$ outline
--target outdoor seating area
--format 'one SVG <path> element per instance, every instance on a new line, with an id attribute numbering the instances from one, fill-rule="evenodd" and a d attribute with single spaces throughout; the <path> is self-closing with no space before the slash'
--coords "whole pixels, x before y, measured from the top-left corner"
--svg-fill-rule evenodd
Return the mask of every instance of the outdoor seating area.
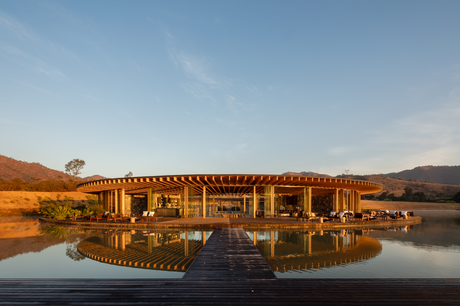
<path id="1" fill-rule="evenodd" d="M 91 222 L 95 222 L 97 223 L 101 221 L 105 223 L 122 223 L 126 222 L 131 223 L 135 223 L 139 221 L 142 223 L 155 222 L 157 221 L 157 216 L 154 211 L 145 211 L 141 214 L 135 217 L 129 216 L 125 214 L 117 214 L 107 211 L 101 214 L 95 214 L 84 216 L 72 216 L 71 219 L 72 221 Z"/>

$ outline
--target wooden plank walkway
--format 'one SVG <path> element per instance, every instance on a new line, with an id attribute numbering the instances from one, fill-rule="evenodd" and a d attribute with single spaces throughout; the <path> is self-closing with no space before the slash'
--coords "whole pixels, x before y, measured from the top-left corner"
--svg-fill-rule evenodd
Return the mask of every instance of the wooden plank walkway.
<path id="1" fill-rule="evenodd" d="M 244 280 L 253 279 L 277 279 L 269 266 L 248 236 L 243 228 L 218 228 L 213 231 L 210 237 L 197 256 L 183 277 L 183 279 L 202 279 L 200 280 L 211 279 L 231 280 L 240 279 Z"/>
<path id="2" fill-rule="evenodd" d="M 193 305 L 370 305 L 374 306 L 385 305 L 460 305 L 460 279 L 434 279 L 318 279 L 284 279 L 262 280 L 209 280 L 205 281 L 192 279 L 188 280 L 182 279 L 135 280 L 119 279 L 77 279 L 72 280 L 54 279 L 44 280 L 30 279 L 26 280 L 0 279 L 0 305 Z"/>

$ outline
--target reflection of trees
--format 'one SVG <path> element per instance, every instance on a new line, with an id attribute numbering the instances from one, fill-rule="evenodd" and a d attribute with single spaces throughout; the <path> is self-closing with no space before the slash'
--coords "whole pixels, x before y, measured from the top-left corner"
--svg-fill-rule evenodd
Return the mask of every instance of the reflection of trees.
<path id="1" fill-rule="evenodd" d="M 85 232 L 82 228 L 75 228 L 63 226 L 49 225 L 41 226 L 39 229 L 41 233 L 55 237 L 55 238 L 64 239 L 67 245 L 66 248 L 66 255 L 70 258 L 75 261 L 79 261 L 85 259 L 85 257 L 79 253 L 77 249 L 77 244 L 82 240 L 78 237 L 74 237 L 77 235 Z"/>
<path id="2" fill-rule="evenodd" d="M 77 247 L 77 240 L 76 242 L 67 244 L 66 251 L 66 256 L 67 256 L 73 260 L 76 261 L 80 261 L 85 259 L 86 257 L 79 253 Z"/>
<path id="3" fill-rule="evenodd" d="M 57 238 L 64 239 L 69 239 L 70 237 L 74 232 L 71 228 L 62 226 L 48 225 L 46 226 L 40 227 L 39 229 L 42 234 L 47 234 Z"/>

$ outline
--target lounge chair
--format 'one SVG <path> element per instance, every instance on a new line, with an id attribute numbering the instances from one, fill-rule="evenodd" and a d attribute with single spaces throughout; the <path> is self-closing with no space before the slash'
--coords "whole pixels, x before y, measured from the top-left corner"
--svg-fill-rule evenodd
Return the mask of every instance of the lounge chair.
<path id="1" fill-rule="evenodd" d="M 111 217 L 113 222 L 117 222 L 118 221 L 122 222 L 124 221 L 124 217 L 123 214 L 116 214 Z M 108 216 L 107 221 L 109 221 L 110 216 L 109 218 Z"/>
<path id="2" fill-rule="evenodd" d="M 72 221 L 77 221 L 77 219 L 81 219 L 88 218 L 88 216 L 83 216 L 79 215 L 81 216 L 73 216 L 71 217 Z"/>
<path id="3" fill-rule="evenodd" d="M 144 210 L 142 217 L 141 215 L 141 218 L 140 216 L 141 222 L 147 221 L 145 222 L 149 222 L 151 221 L 155 222 L 156 216 L 155 217 L 155 212 L 151 211 L 147 211 L 147 213 L 146 215 Z"/>

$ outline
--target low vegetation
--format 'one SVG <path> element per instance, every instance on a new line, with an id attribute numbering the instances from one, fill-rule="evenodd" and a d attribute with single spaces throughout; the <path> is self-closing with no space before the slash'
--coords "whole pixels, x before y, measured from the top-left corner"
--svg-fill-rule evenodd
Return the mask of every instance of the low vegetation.
<path id="1" fill-rule="evenodd" d="M 57 201 L 52 200 L 48 201 L 40 201 L 40 206 L 39 213 L 47 218 L 56 219 L 60 220 L 73 217 L 74 216 L 86 216 L 94 214 L 99 214 L 104 212 L 103 206 L 98 204 L 90 206 L 85 204 L 80 204 L 73 208 L 70 203 L 61 204 Z"/>

